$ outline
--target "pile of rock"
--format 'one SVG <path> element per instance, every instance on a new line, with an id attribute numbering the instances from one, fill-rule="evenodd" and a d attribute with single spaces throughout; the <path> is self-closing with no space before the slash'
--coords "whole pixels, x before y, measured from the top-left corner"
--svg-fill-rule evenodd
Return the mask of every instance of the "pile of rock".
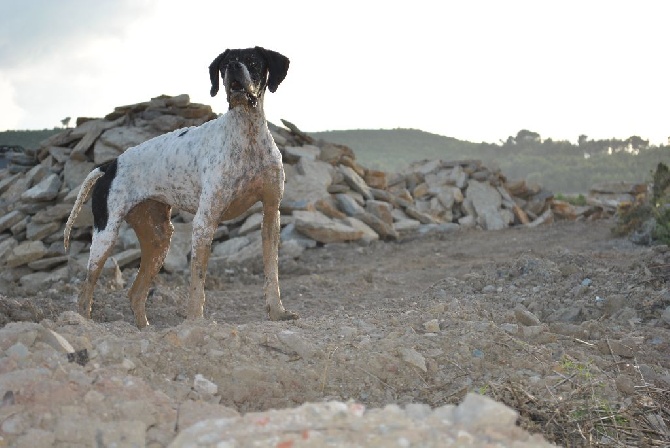
<path id="1" fill-rule="evenodd" d="M 354 151 L 346 146 L 315 140 L 285 120 L 284 127 L 269 126 L 284 158 L 287 181 L 282 206 L 282 256 L 296 258 L 307 248 L 323 244 L 352 241 L 394 240 L 409 232 L 451 231 L 464 227 L 479 227 L 487 231 L 518 224 L 533 225 L 552 221 L 551 192 L 524 182 L 508 182 L 498 170 L 491 170 L 474 160 L 447 162 L 437 160 L 417 162 L 404 172 L 392 174 L 365 168 L 356 162 Z M 216 117 L 209 106 L 191 103 L 187 94 L 174 97 L 162 96 L 143 103 L 119 107 L 102 119 L 79 118 L 75 128 L 65 130 L 42 142 L 33 159 L 33 165 L 17 172 L 0 169 L 0 262 L 5 268 L 0 278 L 0 292 L 14 284 L 37 285 L 69 278 L 76 269 L 85 266 L 91 234 L 92 214 L 86 206 L 75 222 L 70 253 L 65 255 L 62 241 L 64 225 L 82 181 L 93 167 L 113 159 L 126 149 L 158 135 L 183 127 L 199 125 Z M 217 266 L 258 258 L 261 252 L 261 206 L 257 204 L 241 216 L 222 224 L 215 234 L 211 264 Z M 169 272 L 180 272 L 188 267 L 192 215 L 175 210 L 173 218 L 175 231 L 164 269 Z M 140 255 L 138 243 L 131 228 L 125 226 L 121 229 L 116 252 L 109 264 L 112 268 L 137 265 Z"/>

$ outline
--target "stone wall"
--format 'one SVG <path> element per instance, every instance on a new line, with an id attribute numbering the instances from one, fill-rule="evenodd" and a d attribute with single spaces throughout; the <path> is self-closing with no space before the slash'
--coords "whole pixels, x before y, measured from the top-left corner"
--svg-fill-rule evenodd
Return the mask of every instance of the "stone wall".
<path id="1" fill-rule="evenodd" d="M 291 123 L 283 121 L 283 126 L 270 125 L 271 131 L 284 157 L 286 176 L 285 194 L 281 205 L 282 227 L 280 256 L 297 258 L 306 249 L 325 244 L 354 241 L 366 243 L 376 240 L 396 240 L 410 233 L 447 232 L 467 227 L 495 230 L 514 225 L 536 225 L 552 221 L 552 192 L 524 182 L 509 182 L 497 169 L 489 169 L 476 160 L 454 161 L 433 160 L 418 162 L 402 173 L 389 173 L 368 169 L 359 164 L 351 148 L 333 143 L 315 140 Z M 216 117 L 209 106 L 190 102 L 188 95 L 163 96 L 137 104 L 119 107 L 102 119 L 78 118 L 75 128 L 67 129 L 42 142 L 39 148 L 20 160 L 21 169 L 0 169 L 0 260 L 3 270 L 0 280 L 0 293 L 17 285 L 34 288 L 80 275 L 87 261 L 91 235 L 92 215 L 89 207 L 84 207 L 73 228 L 71 251 L 65 255 L 63 245 L 64 225 L 83 179 L 96 166 L 113 159 L 127 149 L 153 137 L 179 128 L 201 124 Z M 221 224 L 215 235 L 211 264 L 215 266 L 239 263 L 260 257 L 261 206 L 257 204 L 241 216 Z M 188 268 L 192 215 L 174 210 L 175 232 L 164 269 L 169 272 L 181 272 Z M 132 230 L 124 224 L 113 257 L 107 262 L 110 269 L 137 266 L 140 255 L 139 246 Z"/>

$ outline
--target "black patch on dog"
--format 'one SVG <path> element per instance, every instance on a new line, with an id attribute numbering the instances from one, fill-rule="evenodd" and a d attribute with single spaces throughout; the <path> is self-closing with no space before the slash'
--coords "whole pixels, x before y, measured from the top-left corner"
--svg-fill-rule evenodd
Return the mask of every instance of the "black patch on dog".
<path id="1" fill-rule="evenodd" d="M 187 130 L 189 129 L 185 130 L 179 134 L 178 133 L 178 137 L 181 137 L 185 135 L 189 130 Z"/>
<path id="2" fill-rule="evenodd" d="M 97 182 L 94 187 L 92 195 L 92 208 L 94 220 L 94 230 L 99 231 L 105 229 L 108 221 L 108 204 L 107 204 L 109 192 L 112 183 L 117 173 L 117 158 L 111 161 L 99 167 L 99 168 L 104 174 Z"/>
<path id="3" fill-rule="evenodd" d="M 277 52 L 257 46 L 253 48 L 233 50 L 228 49 L 215 58 L 209 67 L 209 72 L 211 84 L 210 96 L 214 97 L 217 93 L 219 89 L 219 75 L 223 78 L 228 65 L 231 61 L 242 62 L 247 68 L 253 81 L 260 86 L 260 90 L 259 94 L 262 95 L 266 87 L 273 93 L 284 79 L 287 73 L 290 62 L 288 58 Z"/>

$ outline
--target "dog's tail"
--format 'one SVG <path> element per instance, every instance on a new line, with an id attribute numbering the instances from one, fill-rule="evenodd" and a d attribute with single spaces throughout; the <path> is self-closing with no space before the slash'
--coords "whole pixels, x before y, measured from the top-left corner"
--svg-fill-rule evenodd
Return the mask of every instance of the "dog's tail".
<path id="1" fill-rule="evenodd" d="M 104 172 L 100 168 L 96 168 L 88 174 L 81 186 L 72 210 L 67 221 L 64 232 L 64 247 L 66 252 L 68 252 L 71 229 L 83 205 L 89 198 L 91 190 L 99 178 L 103 176 Z"/>

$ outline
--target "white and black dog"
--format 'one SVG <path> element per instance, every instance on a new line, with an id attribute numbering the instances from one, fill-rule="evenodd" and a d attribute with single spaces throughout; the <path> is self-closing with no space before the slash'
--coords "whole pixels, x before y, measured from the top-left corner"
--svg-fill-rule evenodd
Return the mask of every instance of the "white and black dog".
<path id="1" fill-rule="evenodd" d="M 204 285 L 213 234 L 220 222 L 238 216 L 259 200 L 263 203 L 262 241 L 265 280 L 264 293 L 269 318 L 273 320 L 297 319 L 297 314 L 285 310 L 281 302 L 278 280 L 279 206 L 283 193 L 285 179 L 281 155 L 269 131 L 263 108 L 265 89 L 274 93 L 287 74 L 290 59 L 276 52 L 257 47 L 246 49 L 227 50 L 214 59 L 209 68 L 212 97 L 219 91 L 220 72 L 230 108 L 225 114 L 198 127 L 183 128 L 152 139 L 129 149 L 116 159 L 93 170 L 84 180 L 64 231 L 64 244 L 67 251 L 73 222 L 93 188 L 92 203 L 94 227 L 86 278 L 79 295 L 78 305 L 80 314 L 90 319 L 94 288 L 103 266 L 114 246 L 121 223 L 125 219 L 136 232 L 141 247 L 141 264 L 136 278 L 128 293 L 137 326 L 141 328 L 148 325 L 145 307 L 148 291 L 167 254 L 173 229 L 170 219 L 172 207 L 195 214 L 193 224 L 189 298 L 186 304 L 187 319 L 202 318 L 205 298 Z"/>

